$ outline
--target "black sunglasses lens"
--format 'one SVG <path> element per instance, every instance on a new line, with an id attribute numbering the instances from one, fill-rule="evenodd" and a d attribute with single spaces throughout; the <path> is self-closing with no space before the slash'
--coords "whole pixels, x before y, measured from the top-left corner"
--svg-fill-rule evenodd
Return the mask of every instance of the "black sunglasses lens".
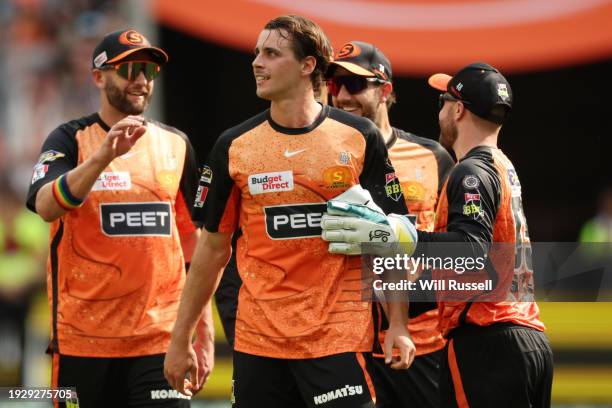
<path id="1" fill-rule="evenodd" d="M 359 93 L 364 90 L 367 86 L 367 81 L 365 78 L 357 76 L 351 76 L 346 78 L 344 84 L 348 92 L 352 95 Z"/>
<path id="2" fill-rule="evenodd" d="M 357 76 L 341 76 L 330 79 L 329 86 L 330 93 L 334 96 L 338 96 L 343 85 L 348 93 L 352 95 L 356 94 L 364 90 L 367 86 L 367 81 L 365 78 Z"/>

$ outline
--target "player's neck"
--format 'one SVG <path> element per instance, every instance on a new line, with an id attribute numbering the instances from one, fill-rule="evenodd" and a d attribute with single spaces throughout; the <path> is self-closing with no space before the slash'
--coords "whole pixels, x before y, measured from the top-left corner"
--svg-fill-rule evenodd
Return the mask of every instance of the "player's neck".
<path id="1" fill-rule="evenodd" d="M 459 130 L 459 134 L 457 139 L 453 145 L 453 149 L 458 160 L 461 160 L 469 151 L 478 146 L 488 146 L 493 148 L 497 148 L 499 129 L 495 132 L 485 131 L 476 128 L 469 131 L 465 131 Z"/>
<path id="2" fill-rule="evenodd" d="M 383 137 L 385 143 L 388 143 L 391 138 L 393 134 L 393 130 L 390 124 L 389 119 L 388 113 L 385 106 L 383 109 L 379 109 L 379 112 L 377 112 L 375 123 L 379 129 Z"/>
<path id="3" fill-rule="evenodd" d="M 301 128 L 309 126 L 316 121 L 320 114 L 322 107 L 314 98 L 313 93 L 306 93 L 303 97 L 271 101 L 270 116 L 274 122 L 281 126 L 289 128 Z"/>

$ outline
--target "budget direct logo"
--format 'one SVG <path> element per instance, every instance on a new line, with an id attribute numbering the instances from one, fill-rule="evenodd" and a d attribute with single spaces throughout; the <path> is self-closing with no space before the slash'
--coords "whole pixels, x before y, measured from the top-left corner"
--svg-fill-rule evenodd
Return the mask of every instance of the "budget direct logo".
<path id="1" fill-rule="evenodd" d="M 321 224 L 321 219 L 327 208 L 325 203 L 316 203 L 311 204 L 302 204 L 264 207 L 266 230 L 269 237 L 274 240 L 303 238 L 314 237 L 320 237 L 322 233 Z"/>
<path id="2" fill-rule="evenodd" d="M 92 187 L 92 191 L 99 191 L 122 190 L 131 190 L 131 178 L 129 172 L 102 172 Z"/>
<path id="3" fill-rule="evenodd" d="M 294 189 L 293 171 L 284 171 L 282 172 L 275 172 L 255 174 L 248 177 L 248 187 L 251 195 L 256 195 L 260 194 L 290 191 Z"/>

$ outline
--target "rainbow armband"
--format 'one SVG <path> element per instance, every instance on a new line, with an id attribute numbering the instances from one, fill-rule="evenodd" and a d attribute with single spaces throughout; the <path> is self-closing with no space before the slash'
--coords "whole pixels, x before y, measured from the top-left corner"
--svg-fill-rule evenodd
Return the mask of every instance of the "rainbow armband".
<path id="1" fill-rule="evenodd" d="M 84 199 L 79 199 L 74 196 L 70 191 L 68 185 L 66 175 L 64 174 L 59 177 L 53 182 L 52 189 L 53 195 L 57 203 L 64 209 L 68 211 L 72 210 L 79 207 L 84 203 Z"/>

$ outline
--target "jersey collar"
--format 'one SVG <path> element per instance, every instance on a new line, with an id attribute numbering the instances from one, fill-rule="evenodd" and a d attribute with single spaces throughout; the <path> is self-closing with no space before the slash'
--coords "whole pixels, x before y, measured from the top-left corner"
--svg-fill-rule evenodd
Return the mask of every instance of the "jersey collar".
<path id="1" fill-rule="evenodd" d="M 286 134 L 293 135 L 305 134 L 310 132 L 320 125 L 328 116 L 329 112 L 329 105 L 323 105 L 320 113 L 316 120 L 313 123 L 306 127 L 298 128 L 290 128 L 284 127 L 274 122 L 271 117 L 269 108 L 266 112 L 266 116 L 269 123 L 272 128 L 277 132 Z"/>

